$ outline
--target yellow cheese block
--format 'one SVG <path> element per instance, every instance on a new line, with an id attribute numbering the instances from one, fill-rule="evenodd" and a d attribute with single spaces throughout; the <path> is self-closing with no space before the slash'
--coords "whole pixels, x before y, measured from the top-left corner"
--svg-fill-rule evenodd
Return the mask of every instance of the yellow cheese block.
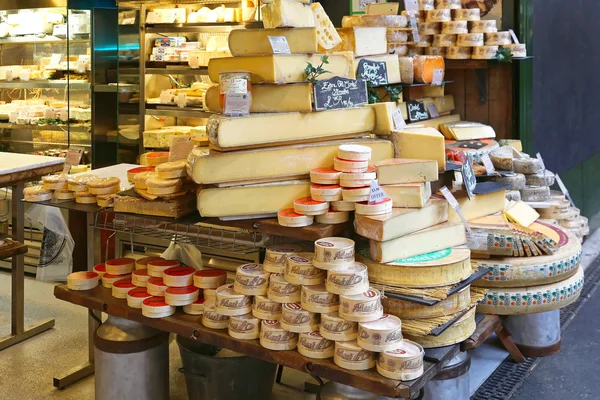
<path id="1" fill-rule="evenodd" d="M 434 85 L 426 85 L 422 88 L 423 92 L 423 96 L 426 97 L 433 97 L 431 98 L 439 97 L 443 97 L 445 94 L 445 85 L 438 85 L 440 86 Z"/>
<path id="2" fill-rule="evenodd" d="M 484 194 L 474 194 L 471 200 L 465 195 L 463 196 L 455 196 L 464 217 L 468 221 L 483 217 L 504 210 L 506 190 L 501 190 L 496 192 Z M 454 209 L 450 208 L 449 213 L 449 222 L 461 222 L 460 218 Z M 435 195 L 440 198 L 444 197 L 440 195 Z"/>
<path id="3" fill-rule="evenodd" d="M 304 82 L 306 78 L 305 69 L 308 61 L 315 67 L 321 64 L 321 54 L 311 55 L 279 55 L 213 58 L 209 62 L 208 69 L 211 82 L 219 83 L 219 74 L 223 72 L 240 70 L 252 72 L 252 83 L 293 83 Z M 354 64 L 354 55 L 350 51 L 328 55 L 329 62 L 326 66 L 327 73 L 318 76 L 317 80 L 323 80 L 338 76 L 349 78 L 355 78 L 356 68 Z"/>
<path id="4" fill-rule="evenodd" d="M 391 212 L 386 214 L 374 216 L 355 215 L 354 226 L 356 233 L 367 238 L 380 241 L 387 241 L 393 239 L 424 229 L 440 224 L 448 220 L 448 203 L 444 200 L 432 198 L 421 208 L 393 208 Z"/>
<path id="5" fill-rule="evenodd" d="M 393 148 L 391 142 L 384 140 L 366 139 L 338 140 L 300 145 L 274 147 L 259 149 L 217 153 L 207 155 L 198 148 L 193 150 L 188 160 L 189 175 L 199 184 L 238 183 L 242 184 L 247 181 L 258 180 L 279 180 L 286 178 L 302 177 L 307 176 L 312 168 L 332 168 L 339 146 L 343 144 L 355 144 L 369 147 L 372 151 L 370 165 L 393 156 Z"/>
<path id="6" fill-rule="evenodd" d="M 375 114 L 372 108 L 368 107 L 353 108 L 305 113 L 286 113 L 254 114 L 247 117 L 227 117 L 223 115 L 212 115 L 207 123 L 207 133 L 212 144 L 224 149 L 248 146 L 255 146 L 264 147 L 275 144 L 303 141 L 315 141 L 347 135 L 367 133 L 373 130 L 375 123 Z"/>
<path id="7" fill-rule="evenodd" d="M 454 114 L 452 115 L 444 116 L 437 118 L 421 121 L 414 123 L 407 124 L 407 128 L 426 127 L 432 127 L 439 130 L 439 125 L 452 122 L 456 122 L 461 120 L 459 114 Z"/>
<path id="8" fill-rule="evenodd" d="M 392 132 L 391 138 L 395 148 L 395 158 L 406 158 L 426 160 L 433 160 L 437 161 L 439 170 L 445 170 L 446 164 L 446 160 L 444 138 L 442 134 L 434 128 L 428 127 L 411 128 L 413 127 L 397 131 Z"/>
<path id="9" fill-rule="evenodd" d="M 320 3 L 314 1 L 311 6 L 315 20 L 315 25 L 317 29 L 319 45 L 321 47 L 328 50 L 333 48 L 339 44 L 342 40 L 336 30 L 334 25 Z"/>
<path id="10" fill-rule="evenodd" d="M 251 113 L 297 112 L 312 112 L 312 83 L 295 83 L 297 84 L 277 85 L 272 84 L 258 85 L 253 85 L 252 90 L 252 100 L 250 110 Z M 205 107 L 212 112 L 222 113 L 223 109 L 219 100 L 220 93 L 218 85 L 214 85 L 207 90 L 205 98 Z"/>
<path id="11" fill-rule="evenodd" d="M 509 219 L 513 221 L 526 227 L 528 227 L 534 223 L 538 219 L 540 215 L 530 206 L 523 201 L 519 201 L 511 207 L 505 211 L 505 213 Z"/>
<path id="12" fill-rule="evenodd" d="M 198 195 L 197 206 L 201 216 L 206 217 L 258 216 L 276 213 L 280 210 L 292 207 L 295 199 L 310 196 L 310 181 L 287 181 L 274 183 L 240 186 L 225 188 L 213 188 L 201 190 Z"/>
<path id="13" fill-rule="evenodd" d="M 496 136 L 494 129 L 490 126 L 475 122 L 462 121 L 460 122 L 441 123 L 439 128 L 441 132 L 447 139 L 460 141 L 467 140 L 491 138 L 495 138 Z"/>
<path id="14" fill-rule="evenodd" d="M 384 62 L 386 65 L 388 84 L 392 84 L 401 83 L 400 67 L 398 55 L 391 55 L 379 55 L 360 57 L 355 59 L 355 68 L 358 69 L 359 64 L 360 60 L 364 59 L 369 60 L 375 62 Z M 327 70 L 330 70 L 328 64 L 327 66 Z"/>
<path id="15" fill-rule="evenodd" d="M 437 161 L 433 160 L 424 160 L 397 158 L 391 158 L 376 163 L 378 181 L 380 185 L 384 185 L 410 183 L 418 183 L 435 181 L 439 179 Z"/>
<path id="16" fill-rule="evenodd" d="M 276 29 L 235 29 L 231 31 L 228 38 L 230 51 L 233 56 L 252 56 L 273 55 L 273 49 L 269 40 L 269 36 L 276 36 L 285 37 L 292 54 L 310 54 L 318 52 L 317 28 L 278 28 Z"/>
<path id="17" fill-rule="evenodd" d="M 311 7 L 294 0 L 274 0 L 274 1 L 261 7 L 262 18 L 263 24 L 265 28 L 292 27 L 294 28 L 315 27 L 315 19 Z"/>
<path id="18" fill-rule="evenodd" d="M 424 183 L 410 183 L 386 185 L 381 185 L 381 187 L 386 194 L 392 199 L 393 207 L 414 208 L 423 208 L 431 196 L 431 185 L 429 181 Z"/>
<path id="19" fill-rule="evenodd" d="M 357 57 L 383 54 L 387 54 L 387 28 L 383 27 L 352 27 L 348 28 L 338 28 L 337 31 L 342 40 L 340 44 L 331 49 L 332 52 L 345 51 L 353 51 Z"/>
<path id="20" fill-rule="evenodd" d="M 373 108 L 376 118 L 375 122 L 375 126 L 372 132 L 377 135 L 386 136 L 390 134 L 392 130 L 394 130 L 393 114 L 397 107 L 396 103 L 390 102 L 381 102 L 383 103 L 368 104 L 369 107 Z"/>

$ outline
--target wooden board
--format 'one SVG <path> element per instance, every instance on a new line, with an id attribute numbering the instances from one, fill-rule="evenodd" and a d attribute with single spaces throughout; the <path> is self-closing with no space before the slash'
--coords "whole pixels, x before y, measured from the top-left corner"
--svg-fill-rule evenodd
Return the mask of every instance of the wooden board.
<path id="1" fill-rule="evenodd" d="M 458 353 L 460 346 L 456 345 L 450 348 L 438 363 L 424 362 L 424 375 L 414 381 L 402 382 L 386 378 L 377 373 L 375 368 L 367 371 L 354 371 L 342 369 L 334 364 L 332 359 L 320 360 L 307 358 L 294 351 L 272 351 L 264 348 L 260 345 L 258 340 L 238 340 L 229 336 L 226 330 L 214 330 L 206 328 L 201 325 L 199 316 L 188 315 L 178 310 L 173 316 L 160 319 L 152 319 L 142 316 L 141 310 L 128 307 L 125 299 L 117 299 L 112 296 L 110 289 L 99 286 L 89 291 L 71 291 L 64 285 L 59 285 L 55 287 L 54 293 L 57 298 L 91 309 L 98 310 L 119 317 L 139 322 L 163 331 L 171 332 L 209 344 L 228 349 L 269 362 L 306 372 L 319 377 L 334 381 L 384 396 L 411 398 L 417 395 L 422 387 L 442 369 L 444 365 Z"/>
<path id="2" fill-rule="evenodd" d="M 63 170 L 63 164 L 58 164 L 56 165 L 45 166 L 28 170 L 22 171 L 1 175 L 0 176 L 0 187 L 10 186 L 18 182 L 25 181 L 29 181 L 39 179 L 43 176 L 55 173 Z"/>
<path id="3" fill-rule="evenodd" d="M 15 256 L 27 253 L 28 249 L 27 245 L 19 243 L 19 242 L 11 240 L 12 239 L 7 239 L 7 241 L 4 245 L 0 246 L 0 260 L 6 259 Z"/>

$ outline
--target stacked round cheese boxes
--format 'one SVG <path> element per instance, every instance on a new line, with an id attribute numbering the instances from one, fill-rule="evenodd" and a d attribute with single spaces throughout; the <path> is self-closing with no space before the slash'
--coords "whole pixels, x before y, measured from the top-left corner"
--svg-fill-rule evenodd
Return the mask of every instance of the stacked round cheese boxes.
<path id="1" fill-rule="evenodd" d="M 103 178 L 90 174 L 78 175 L 55 174 L 42 177 L 42 185 L 28 187 L 24 189 L 24 200 L 34 202 L 50 200 L 54 198 L 60 201 L 74 200 L 78 203 L 85 204 L 97 204 L 101 206 L 106 206 L 120 189 L 120 179 L 115 177 L 107 177 Z"/>
<path id="2" fill-rule="evenodd" d="M 513 44 L 513 40 L 509 31 L 499 31 L 495 19 L 481 20 L 481 12 L 478 4 L 473 8 L 463 8 L 462 0 L 419 0 L 419 12 L 416 16 L 420 41 L 413 44 L 409 50 L 411 55 L 417 54 L 436 55 L 451 59 L 491 59 L 495 58 L 500 48 L 505 48 L 510 50 L 513 57 L 519 58 L 526 57 L 526 44 Z"/>

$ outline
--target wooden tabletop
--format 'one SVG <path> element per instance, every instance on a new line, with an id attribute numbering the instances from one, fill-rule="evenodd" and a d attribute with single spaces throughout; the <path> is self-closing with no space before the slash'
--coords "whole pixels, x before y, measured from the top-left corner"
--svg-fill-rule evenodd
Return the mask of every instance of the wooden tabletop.
<path id="1" fill-rule="evenodd" d="M 57 172 L 63 170 L 64 158 L 56 157 L 39 156 L 33 155 L 4 152 L 0 152 L 0 187 L 13 185 L 18 182 L 38 179 L 45 175 Z"/>
<path id="2" fill-rule="evenodd" d="M 425 361 L 423 376 L 415 380 L 407 382 L 402 382 L 386 378 L 377 373 L 374 368 L 367 371 L 354 371 L 343 369 L 334 364 L 332 359 L 322 360 L 307 358 L 294 351 L 272 351 L 264 348 L 260 345 L 258 340 L 240 340 L 230 337 L 225 330 L 215 330 L 206 328 L 201 325 L 200 317 L 183 313 L 180 309 L 172 316 L 166 318 L 156 319 L 147 318 L 142 315 L 141 310 L 128 307 L 125 300 L 115 298 L 111 295 L 111 290 L 100 286 L 88 291 L 71 291 L 64 285 L 59 285 L 55 287 L 54 293 L 57 298 L 91 309 L 98 310 L 115 316 L 142 323 L 163 331 L 170 332 L 223 348 L 229 349 L 262 360 L 306 372 L 312 375 L 334 381 L 384 396 L 390 397 L 411 398 L 417 395 L 422 387 L 449 361 L 459 352 L 459 345 L 449 346 L 438 363 Z"/>

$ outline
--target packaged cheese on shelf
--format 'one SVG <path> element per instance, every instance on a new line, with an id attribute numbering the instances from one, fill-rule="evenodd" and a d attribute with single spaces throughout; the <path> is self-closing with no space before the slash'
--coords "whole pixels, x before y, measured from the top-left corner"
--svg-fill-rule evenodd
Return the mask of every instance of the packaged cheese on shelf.
<path id="1" fill-rule="evenodd" d="M 499 46 L 501 47 L 510 49 L 512 53 L 512 57 L 515 58 L 523 58 L 527 56 L 526 44 L 510 44 L 506 45 Z"/>
<path id="2" fill-rule="evenodd" d="M 415 56 L 414 59 L 414 76 L 415 82 L 424 83 L 432 83 L 434 75 L 434 71 L 441 69 L 442 71 L 442 81 L 444 74 L 445 70 L 445 66 L 444 59 L 438 56 Z"/>
<path id="3" fill-rule="evenodd" d="M 354 27 L 350 28 L 341 28 L 337 30 L 342 42 L 330 50 L 333 52 L 344 51 L 353 51 L 357 57 L 374 55 L 387 54 L 388 43 L 387 36 L 387 29 L 384 27 Z"/>
<path id="4" fill-rule="evenodd" d="M 469 22 L 469 32 L 474 33 L 484 33 L 497 32 L 497 27 L 495 18 L 492 20 L 485 20 L 475 21 Z"/>
<path id="5" fill-rule="evenodd" d="M 436 10 L 429 10 L 425 11 L 426 18 L 425 19 L 426 22 L 448 22 L 452 20 L 451 15 L 451 10 L 449 9 L 438 9 Z"/>
<path id="6" fill-rule="evenodd" d="M 459 47 L 476 47 L 484 45 L 484 33 L 470 33 L 468 34 L 458 34 L 457 45 Z"/>
<path id="7" fill-rule="evenodd" d="M 451 46 L 453 47 L 448 47 L 446 51 L 446 58 L 449 59 L 470 59 L 471 57 L 471 48 L 469 47 L 463 47 Z"/>
<path id="8" fill-rule="evenodd" d="M 478 21 L 481 19 L 480 12 L 480 8 L 468 8 L 466 9 L 456 9 L 452 10 L 452 16 L 454 21 Z"/>
<path id="9" fill-rule="evenodd" d="M 488 46 L 509 45 L 512 44 L 512 38 L 510 32 L 506 31 L 500 32 L 491 32 L 485 33 L 485 45 Z"/>
<path id="10" fill-rule="evenodd" d="M 229 35 L 229 48 L 233 56 L 260 56 L 273 54 L 273 48 L 269 39 L 272 36 L 285 38 L 292 54 L 309 54 L 318 53 L 318 39 L 317 28 L 278 28 L 274 29 L 233 29 Z M 254 87 L 253 89 L 253 102 L 254 100 Z"/>
<path id="11" fill-rule="evenodd" d="M 263 5 L 261 8 L 263 24 L 265 28 L 293 27 L 296 28 L 315 27 L 315 20 L 313 12 L 310 6 L 306 5 L 294 0 L 276 0 L 268 4 Z"/>
<path id="12" fill-rule="evenodd" d="M 305 82 L 292 84 L 280 85 L 273 84 L 255 85 L 252 88 L 252 102 L 250 108 L 250 113 L 300 112 L 312 112 L 312 83 Z M 205 103 L 205 107 L 212 112 L 223 113 L 223 108 L 219 99 L 220 95 L 219 86 L 215 85 L 206 90 Z"/>

